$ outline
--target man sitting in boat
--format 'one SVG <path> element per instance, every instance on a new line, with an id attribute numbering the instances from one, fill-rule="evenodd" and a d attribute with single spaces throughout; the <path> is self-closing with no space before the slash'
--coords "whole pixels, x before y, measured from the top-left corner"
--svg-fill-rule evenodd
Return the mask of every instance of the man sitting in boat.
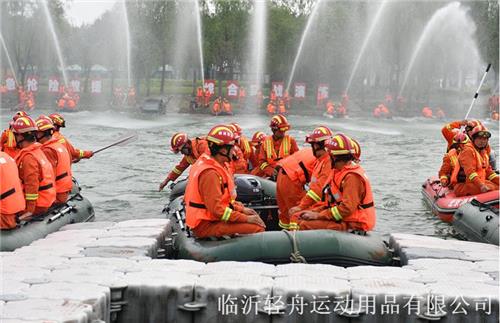
<path id="1" fill-rule="evenodd" d="M 24 210 L 26 206 L 17 166 L 13 158 L 4 152 L 0 152 L 0 230 L 13 229 L 17 227 L 16 219 L 16 215 Z"/>
<path id="2" fill-rule="evenodd" d="M 41 149 L 41 144 L 36 142 L 36 135 L 37 127 L 35 122 L 30 116 L 18 118 L 12 125 L 17 145 L 20 151 L 16 157 L 16 161 L 25 197 L 26 207 L 21 218 L 23 220 L 30 220 L 33 216 L 37 216 L 46 212 L 53 204 L 56 198 L 55 178 L 52 166 Z"/>
<path id="3" fill-rule="evenodd" d="M 0 142 L 0 150 L 8 154 L 10 157 L 15 158 L 19 150 L 16 145 L 15 136 L 12 130 L 12 125 L 19 117 L 28 116 L 28 114 L 24 111 L 18 111 L 13 117 L 11 122 L 9 124 L 9 128 L 3 131 L 1 135 Z"/>
<path id="4" fill-rule="evenodd" d="M 454 190 L 457 197 L 470 195 L 474 195 L 490 191 L 499 189 L 499 177 L 493 170 L 490 164 L 489 155 L 487 151 L 488 143 L 491 133 L 482 125 L 477 125 L 469 134 L 471 139 L 471 143 L 465 145 L 463 150 L 458 157 L 459 163 L 464 170 L 466 178 L 465 183 L 457 183 Z"/>
<path id="5" fill-rule="evenodd" d="M 360 165 L 353 162 L 355 151 L 354 146 L 350 138 L 342 134 L 338 134 L 326 143 L 326 149 L 329 153 L 333 170 L 329 179 L 328 184 L 323 190 L 326 202 L 317 204 L 309 211 L 295 213 L 292 217 L 291 221 L 297 229 L 303 230 L 326 229 L 345 231 L 350 230 L 364 232 L 372 230 L 375 225 L 376 217 L 371 186 L 369 181 L 363 169 Z"/>
<path id="6" fill-rule="evenodd" d="M 168 175 L 166 179 L 161 183 L 159 187 L 159 191 L 163 190 L 164 187 L 170 182 L 174 182 L 189 166 L 194 164 L 199 157 L 204 153 L 209 153 L 207 141 L 203 138 L 199 138 L 197 137 L 192 140 L 188 138 L 187 133 L 175 133 L 171 139 L 171 150 L 176 154 L 180 153 L 184 156 L 179 163 L 172 170 Z"/>
<path id="7" fill-rule="evenodd" d="M 49 114 L 49 118 L 53 121 L 54 129 L 53 137 L 59 140 L 59 142 L 65 145 L 68 152 L 70 156 L 72 162 L 77 162 L 81 159 L 88 159 L 93 156 L 93 152 L 79 149 L 75 148 L 67 138 L 61 133 L 60 129 L 65 126 L 65 120 L 61 115 L 57 113 Z"/>
<path id="8" fill-rule="evenodd" d="M 252 149 L 249 140 L 243 135 L 243 131 L 241 127 L 238 123 L 234 122 L 228 125 L 233 131 L 235 135 L 236 139 L 236 145 L 241 152 L 241 156 L 239 157 L 243 159 L 243 162 L 240 164 L 244 167 L 234 173 L 239 173 L 244 174 L 249 173 L 249 162 L 252 155 Z"/>
<path id="9" fill-rule="evenodd" d="M 255 132 L 250 143 L 251 144 L 252 152 L 250 159 L 250 164 L 251 174 L 254 175 L 259 176 L 263 176 L 263 174 L 259 167 L 259 156 L 261 152 L 262 146 L 263 143 L 266 137 L 265 133 L 264 133 L 260 131 L 256 131 L 258 132 Z"/>
<path id="10" fill-rule="evenodd" d="M 439 171 L 439 176 L 442 187 L 449 187 L 451 190 L 458 182 L 463 183 L 465 182 L 465 174 L 464 170 L 460 166 L 458 161 L 458 157 L 460 153 L 463 149 L 464 145 L 469 143 L 470 141 L 467 135 L 458 129 L 454 129 L 455 131 L 455 135 L 453 138 L 452 144 L 448 152 L 444 154 L 442 165 Z"/>
<path id="11" fill-rule="evenodd" d="M 315 158 L 316 158 L 315 164 L 312 172 L 308 191 L 300 200 L 297 204 L 288 211 L 290 217 L 297 212 L 311 208 L 315 204 L 321 201 L 322 188 L 327 184 L 327 181 L 332 169 L 329 156 L 325 148 L 325 142 L 331 139 L 333 134 L 329 128 L 325 126 L 321 126 L 314 129 L 312 133 L 306 137 L 306 142 L 310 144 Z"/>
<path id="12" fill-rule="evenodd" d="M 228 235 L 257 233 L 265 230 L 265 225 L 258 214 L 253 210 L 236 201 L 236 191 L 233 176 L 226 166 L 232 159 L 232 150 L 235 144 L 234 134 L 230 128 L 224 125 L 218 125 L 211 129 L 206 138 L 210 151 L 210 155 L 205 153 L 200 156 L 189 172 L 189 178 L 184 197 L 186 208 L 186 225 L 192 229 L 195 236 L 199 238 L 212 237 L 220 237 Z"/>
<path id="13" fill-rule="evenodd" d="M 298 151 L 298 146 L 294 138 L 285 133 L 291 128 L 285 116 L 281 115 L 276 115 L 271 118 L 270 127 L 273 135 L 266 137 L 263 144 L 263 148 L 259 157 L 259 166 L 264 176 L 269 177 L 276 176 L 275 171 L 278 161 Z"/>
<path id="14" fill-rule="evenodd" d="M 67 200 L 73 185 L 72 178 L 71 161 L 67 150 L 64 144 L 60 143 L 57 138 L 53 138 L 53 131 L 54 127 L 51 119 L 46 116 L 42 115 L 36 121 L 38 130 L 36 136 L 37 136 L 37 140 L 42 146 L 41 148 L 47 158 L 51 164 L 53 168 L 55 176 L 56 198 L 56 204 L 64 204 Z"/>

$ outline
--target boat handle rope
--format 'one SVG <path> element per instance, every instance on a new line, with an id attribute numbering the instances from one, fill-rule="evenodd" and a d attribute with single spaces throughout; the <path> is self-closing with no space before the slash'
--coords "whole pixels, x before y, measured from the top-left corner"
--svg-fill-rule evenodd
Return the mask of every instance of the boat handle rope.
<path id="1" fill-rule="evenodd" d="M 306 259 L 300 254 L 300 252 L 296 238 L 296 233 L 295 229 L 292 234 L 291 232 L 287 230 L 283 230 L 287 236 L 289 238 L 292 245 L 292 251 L 289 259 L 294 263 L 307 263 Z"/>

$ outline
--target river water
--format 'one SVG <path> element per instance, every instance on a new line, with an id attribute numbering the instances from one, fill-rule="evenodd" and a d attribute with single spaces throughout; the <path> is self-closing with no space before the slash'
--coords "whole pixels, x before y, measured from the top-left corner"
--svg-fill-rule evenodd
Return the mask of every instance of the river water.
<path id="1" fill-rule="evenodd" d="M 145 116 L 124 112 L 102 111 L 84 111 L 65 115 L 67 126 L 63 132 L 77 148 L 95 150 L 126 134 L 134 132 L 138 133 L 138 140 L 127 145 L 115 147 L 97 154 L 91 160 L 83 160 L 74 165 L 74 174 L 82 187 L 82 193 L 93 203 L 96 213 L 96 221 L 120 221 L 130 219 L 162 217 L 161 211 L 168 198 L 168 189 L 158 193 L 158 185 L 182 156 L 171 153 L 169 144 L 171 136 L 176 131 L 185 131 L 190 136 L 205 135 L 212 125 L 237 121 L 242 127 L 247 138 L 259 129 L 269 134 L 269 117 L 262 115 L 247 115 L 216 117 L 207 115 L 171 114 L 160 116 Z M 304 136 L 318 125 L 327 125 L 335 132 L 343 132 L 358 140 L 362 149 L 362 165 L 370 178 L 375 197 L 377 220 L 375 231 L 385 235 L 394 232 L 400 232 L 445 237 L 449 235 L 449 226 L 432 215 L 422 200 L 421 185 L 428 176 L 437 175 L 446 146 L 440 130 L 444 122 L 419 118 L 397 118 L 390 120 L 376 120 L 369 118 L 332 119 L 316 116 L 290 116 L 289 120 L 292 125 L 291 135 L 295 137 L 300 146 L 304 146 Z M 498 124 L 487 124 L 493 134 L 490 143 L 498 153 Z"/>

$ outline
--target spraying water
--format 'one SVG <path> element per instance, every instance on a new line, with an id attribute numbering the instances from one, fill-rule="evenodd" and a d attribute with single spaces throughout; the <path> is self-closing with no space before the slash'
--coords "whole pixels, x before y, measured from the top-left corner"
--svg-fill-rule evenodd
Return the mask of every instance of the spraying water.
<path id="1" fill-rule="evenodd" d="M 68 78 L 66 72 L 66 66 L 65 66 L 60 46 L 53 22 L 52 18 L 49 11 L 48 5 L 46 0 L 41 1 L 41 2 L 47 21 L 56 50 L 60 66 L 61 66 L 62 73 L 65 87 L 68 87 Z"/>
<path id="2" fill-rule="evenodd" d="M 298 61 L 301 55 L 304 43 L 307 36 L 309 32 L 310 28 L 322 1 L 323 0 L 318 0 L 313 9 L 310 16 L 308 18 L 308 22 L 307 20 L 306 26 L 302 35 L 298 50 L 292 66 L 292 68 L 287 84 L 286 90 L 289 91 L 290 86 L 293 79 Z"/>
<path id="3" fill-rule="evenodd" d="M 130 27 L 128 17 L 126 4 L 126 0 L 124 0 L 120 3 L 122 4 L 123 19 L 125 23 L 126 43 L 127 51 L 126 49 L 127 57 L 127 79 L 129 89 L 132 85 L 131 60 L 131 44 Z"/>
<path id="4" fill-rule="evenodd" d="M 201 17 L 201 13 L 199 5 L 199 0 L 194 0 L 195 4 L 195 13 L 196 21 L 197 33 L 197 37 L 199 52 L 200 63 L 201 73 L 201 77 L 202 85 L 204 82 L 204 68 L 203 51 L 202 34 Z"/>
<path id="5" fill-rule="evenodd" d="M 17 85 L 18 83 L 14 67 L 13 68 L 13 64 L 7 49 L 5 41 L 1 33 L 0 34 L 0 40 L 8 61 L 12 74 L 16 84 Z"/>
<path id="6" fill-rule="evenodd" d="M 387 2 L 388 1 L 384 0 L 380 5 L 373 20 L 371 24 L 368 32 L 364 40 L 360 51 L 356 60 L 345 90 L 346 96 L 348 92 L 361 60 L 365 52 L 366 48 L 378 22 L 379 21 L 383 11 L 386 6 Z"/>
<path id="7" fill-rule="evenodd" d="M 262 85 L 264 70 L 264 64 L 265 62 L 264 57 L 266 40 L 267 18 L 267 12 L 266 1 L 258 0 L 254 0 L 254 13 L 253 11 L 249 40 L 249 44 L 248 44 L 250 55 L 248 71 L 255 71 L 255 76 L 253 80 L 257 86 L 257 89 L 261 89 Z"/>

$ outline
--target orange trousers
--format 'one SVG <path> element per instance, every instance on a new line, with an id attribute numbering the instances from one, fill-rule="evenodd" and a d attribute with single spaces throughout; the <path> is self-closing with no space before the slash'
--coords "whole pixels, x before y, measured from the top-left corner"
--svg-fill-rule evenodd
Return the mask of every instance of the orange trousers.
<path id="1" fill-rule="evenodd" d="M 195 228 L 193 228 L 193 233 L 197 238 L 216 237 L 221 237 L 226 235 L 231 236 L 237 234 L 248 234 L 262 232 L 266 229 L 258 225 L 249 223 L 232 222 L 212 221 L 201 221 L 199 225 Z"/>
<path id="2" fill-rule="evenodd" d="M 0 214 L 0 228 L 1 230 L 8 229 L 12 229 L 16 228 L 16 215 L 14 214 Z"/>
<path id="3" fill-rule="evenodd" d="M 455 194 L 457 197 L 481 194 L 481 190 L 478 186 L 471 182 L 466 182 L 468 183 L 458 183 L 454 186 L 454 190 Z M 491 189 L 489 190 L 498 190 L 499 186 L 496 184 L 486 179 L 485 184 L 486 185 Z"/>
<path id="4" fill-rule="evenodd" d="M 347 231 L 348 227 L 346 222 L 342 222 L 338 223 L 332 220 L 299 220 L 296 222 L 298 225 L 300 230 L 308 230 L 325 229 L 341 231 Z"/>
<path id="5" fill-rule="evenodd" d="M 56 196 L 56 202 L 54 203 L 60 204 L 64 204 L 68 200 L 68 196 L 70 192 L 65 192 L 61 193 L 57 193 Z"/>
<path id="6" fill-rule="evenodd" d="M 279 226 L 284 229 L 288 229 L 290 218 L 288 214 L 289 209 L 299 204 L 300 200 L 304 197 L 306 193 L 301 183 L 292 180 L 280 170 L 277 177 L 277 185 L 276 191 L 277 201 L 279 209 Z"/>

